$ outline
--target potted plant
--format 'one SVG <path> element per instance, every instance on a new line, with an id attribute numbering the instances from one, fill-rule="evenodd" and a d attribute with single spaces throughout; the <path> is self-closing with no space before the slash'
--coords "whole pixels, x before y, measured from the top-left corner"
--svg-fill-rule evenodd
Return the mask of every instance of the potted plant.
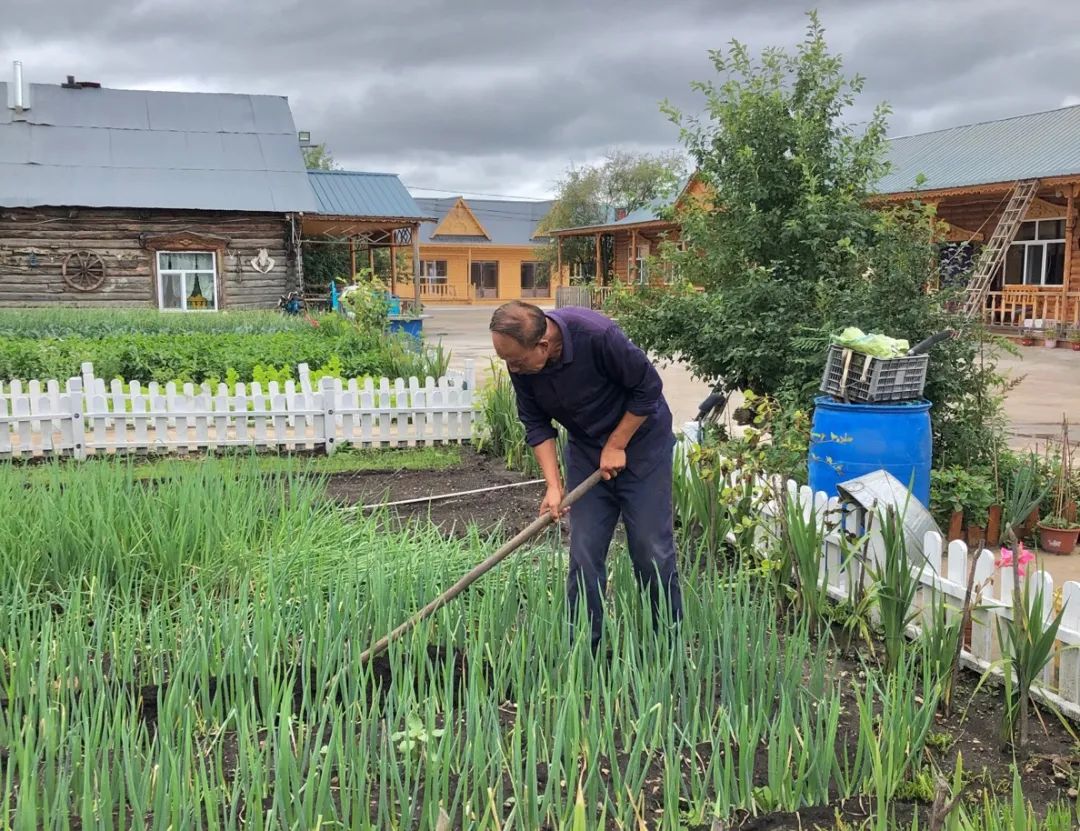
<path id="1" fill-rule="evenodd" d="M 1073 351 L 1080 352 L 1080 326 L 1069 328 L 1068 335 L 1068 340 Z"/>
<path id="2" fill-rule="evenodd" d="M 1062 515 L 1055 514 L 1040 521 L 1039 525 L 1040 539 L 1040 547 L 1046 552 L 1055 554 L 1064 555 L 1070 554 L 1075 550 L 1080 533 L 1080 529 L 1075 520 L 1070 520 Z"/>
<path id="3" fill-rule="evenodd" d="M 931 504 L 938 524 L 947 529 L 949 541 L 964 540 L 972 547 L 989 541 L 989 526 L 996 513 L 993 509 L 996 500 L 993 480 L 986 471 L 978 469 L 969 470 L 955 466 L 932 472 Z"/>
<path id="4" fill-rule="evenodd" d="M 1044 338 L 1043 345 L 1045 348 L 1052 349 L 1057 348 L 1059 337 L 1059 327 L 1057 323 L 1053 323 L 1044 328 Z"/>
<path id="5" fill-rule="evenodd" d="M 1034 334 L 1031 328 L 1025 326 L 1021 328 L 1020 335 L 1020 341 L 1022 346 L 1033 346 L 1035 342 Z"/>
<path id="6" fill-rule="evenodd" d="M 1071 465 L 1071 447 L 1069 440 L 1067 419 L 1063 419 L 1059 458 L 1055 474 L 1055 484 L 1050 515 L 1040 520 L 1038 525 L 1040 542 L 1040 546 L 1049 553 L 1066 555 L 1071 554 L 1076 547 L 1080 529 L 1076 516 L 1076 507 Z"/>

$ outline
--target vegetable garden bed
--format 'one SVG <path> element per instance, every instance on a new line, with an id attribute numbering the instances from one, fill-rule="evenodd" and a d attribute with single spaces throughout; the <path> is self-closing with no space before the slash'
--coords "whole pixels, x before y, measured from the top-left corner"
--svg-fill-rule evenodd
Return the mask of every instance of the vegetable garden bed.
<path id="1" fill-rule="evenodd" d="M 565 627 L 565 549 L 550 535 L 431 619 L 369 667 L 358 664 L 360 651 L 491 551 L 481 533 L 447 536 L 468 516 L 519 528 L 535 517 L 537 495 L 504 491 L 433 514 L 434 525 L 410 508 L 403 528 L 343 507 L 383 495 L 399 499 L 514 480 L 491 462 L 465 451 L 460 464 L 440 472 L 345 474 L 314 478 L 221 459 L 176 466 L 148 489 L 130 464 L 0 466 L 0 748 L 0 778 L 4 785 L 0 827 L 399 828 L 735 828 L 858 827 L 887 803 L 887 827 L 926 826 L 934 763 L 949 773 L 962 751 L 967 795 L 1009 799 L 1014 783 L 1012 756 L 999 750 L 1000 697 L 964 676 L 957 714 L 948 722 L 934 716 L 935 680 L 920 669 L 916 652 L 892 675 L 828 630 L 814 636 L 751 567 L 705 567 L 687 555 L 683 567 L 686 618 L 677 637 L 655 636 L 624 555 L 614 556 L 606 650 L 594 661 L 585 642 L 570 643 Z M 1025 797 L 1042 816 L 1077 783 L 1073 736 L 1045 710 L 1032 724 L 1033 752 L 1019 767 Z"/>

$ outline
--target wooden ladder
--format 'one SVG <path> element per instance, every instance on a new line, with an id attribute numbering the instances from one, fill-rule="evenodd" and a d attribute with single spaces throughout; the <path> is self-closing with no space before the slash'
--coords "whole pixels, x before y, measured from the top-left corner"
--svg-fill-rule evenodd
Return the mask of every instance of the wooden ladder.
<path id="1" fill-rule="evenodd" d="M 967 294 L 964 305 L 964 315 L 970 319 L 982 313 L 982 308 L 994 275 L 1003 262 L 1005 254 L 1015 238 L 1020 225 L 1037 191 L 1039 183 L 1037 179 L 1019 180 L 1015 185 L 1010 199 L 990 239 L 982 250 L 967 289 Z"/>

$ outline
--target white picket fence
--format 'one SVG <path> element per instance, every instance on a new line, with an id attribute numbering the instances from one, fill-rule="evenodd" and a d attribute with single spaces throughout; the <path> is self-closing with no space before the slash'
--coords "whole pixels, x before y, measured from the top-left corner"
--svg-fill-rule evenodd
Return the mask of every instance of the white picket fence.
<path id="1" fill-rule="evenodd" d="M 1045 571 L 1032 569 L 1036 561 L 1028 563 L 1029 573 L 1020 579 L 1030 583 L 1032 598 L 1042 588 L 1047 619 L 1051 620 L 1064 608 L 1053 655 L 1032 694 L 1054 705 L 1071 718 L 1080 720 L 1080 583 L 1066 580 L 1056 593 L 1052 576 Z M 975 596 L 970 642 L 961 655 L 962 663 L 981 672 L 989 670 L 1000 679 L 1002 653 L 997 621 L 1012 621 L 1013 573 L 1011 567 L 998 568 L 995 564 L 1001 554 L 984 549 L 975 554 Z M 908 540 L 909 558 L 913 560 L 912 571 L 922 585 L 915 604 L 920 613 L 908 634 L 916 638 L 935 601 L 943 594 L 954 615 L 959 618 L 964 602 L 972 554 L 962 541 L 945 544 L 939 534 L 931 531 L 921 540 Z M 826 583 L 830 595 L 839 601 L 852 600 L 863 581 L 864 564 L 858 557 L 845 556 L 839 534 L 858 534 L 856 513 L 844 509 L 840 501 L 790 481 L 773 485 L 785 487 L 791 497 L 797 497 L 807 517 L 811 509 L 831 532 L 827 537 L 822 557 L 820 579 Z M 881 537 L 871 529 L 865 560 L 880 563 L 884 552 Z M 778 509 L 774 502 L 768 513 Z M 871 583 L 867 574 L 865 584 Z"/>
<path id="2" fill-rule="evenodd" d="M 313 385 L 307 365 L 299 365 L 299 382 L 225 385 L 166 384 L 110 381 L 95 377 L 91 363 L 83 364 L 82 375 L 61 383 L 56 380 L 0 383 L 0 457 L 69 456 L 78 459 L 109 453 L 188 453 L 232 447 L 284 450 L 325 450 L 328 454 L 345 444 L 364 447 L 400 447 L 462 442 L 472 440 L 475 380 L 474 362 L 466 361 L 465 370 L 434 379 L 322 379 Z"/>

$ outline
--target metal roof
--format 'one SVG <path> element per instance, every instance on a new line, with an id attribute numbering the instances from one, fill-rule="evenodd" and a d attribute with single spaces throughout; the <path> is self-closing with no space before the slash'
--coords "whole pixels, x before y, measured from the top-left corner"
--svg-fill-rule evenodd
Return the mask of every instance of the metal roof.
<path id="1" fill-rule="evenodd" d="M 430 218 L 434 214 L 424 212 L 395 174 L 351 171 L 322 171 L 310 170 L 308 176 L 318 202 L 317 213 L 340 216 L 371 218 L 402 218 L 423 219 Z"/>
<path id="2" fill-rule="evenodd" d="M 182 209 L 275 212 L 314 211 L 317 206 L 308 178 L 288 100 L 281 96 L 147 91 L 97 88 L 69 89 L 57 85 L 33 84 L 25 119 L 16 119 L 12 108 L 0 108 L 0 207 L 54 206 Z M 7 83 L 3 83 L 0 100 L 7 100 Z"/>
<path id="3" fill-rule="evenodd" d="M 546 237 L 534 237 L 538 225 L 552 208 L 554 201 L 537 201 L 466 199 L 466 203 L 491 239 L 448 237 L 433 238 L 432 234 L 439 222 L 425 222 L 421 227 L 421 243 L 444 243 L 455 242 L 481 246 L 486 245 L 534 246 L 546 244 Z M 415 201 L 427 215 L 437 217 L 439 221 L 455 206 L 460 197 L 436 198 L 417 197 Z"/>
<path id="4" fill-rule="evenodd" d="M 923 134 L 893 138 L 889 142 L 887 155 L 892 168 L 877 185 L 879 193 L 902 193 L 918 189 L 931 190 L 1080 174 L 1080 105 L 1067 108 L 956 127 Z M 926 179 L 920 185 L 916 181 L 920 175 Z"/>

